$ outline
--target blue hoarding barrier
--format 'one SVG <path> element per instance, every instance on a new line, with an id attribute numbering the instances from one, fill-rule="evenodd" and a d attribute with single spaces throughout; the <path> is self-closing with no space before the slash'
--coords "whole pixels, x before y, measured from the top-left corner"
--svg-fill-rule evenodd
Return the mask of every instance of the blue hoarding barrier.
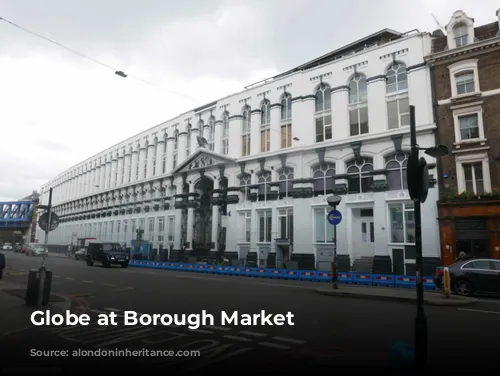
<path id="1" fill-rule="evenodd" d="M 187 264 L 186 267 L 187 270 L 185 271 L 191 272 L 195 272 L 196 270 L 196 265 L 198 264 Z"/>
<path id="2" fill-rule="evenodd" d="M 435 286 L 434 281 L 432 277 L 424 277 L 423 279 L 424 289 L 429 290 L 436 290 L 438 289 L 436 285 Z"/>
<path id="3" fill-rule="evenodd" d="M 283 269 L 282 272 L 282 278 L 284 279 L 293 280 L 297 280 L 299 277 L 299 272 L 296 270 L 291 270 Z"/>
<path id="4" fill-rule="evenodd" d="M 246 267 L 242 267 L 241 270 L 241 275 L 247 277 L 253 277 L 254 275 L 254 269 L 256 268 Z"/>
<path id="5" fill-rule="evenodd" d="M 240 267 L 229 267 L 229 273 L 227 274 L 237 276 L 242 276 L 242 272 Z"/>
<path id="6" fill-rule="evenodd" d="M 416 285 L 416 277 L 414 276 L 410 276 L 398 275 L 396 276 L 395 277 L 395 287 L 410 288 L 414 288 Z"/>
<path id="7" fill-rule="evenodd" d="M 299 271 L 299 278 L 300 280 L 309 281 L 315 281 L 317 277 L 317 272 L 308 270 L 305 271 L 301 270 L 303 271 Z"/>
<path id="8" fill-rule="evenodd" d="M 226 266 L 217 266 L 217 274 L 220 274 L 225 275 L 230 274 L 230 267 Z"/>
<path id="9" fill-rule="evenodd" d="M 216 274 L 218 270 L 217 271 L 217 266 L 211 265 L 206 265 L 206 271 L 207 273 Z"/>
<path id="10" fill-rule="evenodd" d="M 268 274 L 269 278 L 277 279 L 281 279 L 282 277 L 282 269 L 268 269 Z"/>
<path id="11" fill-rule="evenodd" d="M 316 281 L 321 282 L 331 282 L 332 280 L 332 273 L 330 272 L 318 271 L 316 277 Z"/>
<path id="12" fill-rule="evenodd" d="M 269 276 L 268 271 L 268 269 L 264 268 L 255 268 L 254 272 L 254 276 L 261 278 L 264 278 Z"/>
<path id="13" fill-rule="evenodd" d="M 352 280 L 354 284 L 363 285 L 372 285 L 373 283 L 373 276 L 370 274 L 358 273 L 354 273 L 353 278 Z"/>
<path id="14" fill-rule="evenodd" d="M 373 277 L 373 285 L 375 286 L 379 286 L 394 287 L 395 285 L 395 279 L 393 275 L 374 274 Z"/>
<path id="15" fill-rule="evenodd" d="M 194 268 L 193 272 L 200 273 L 205 273 L 206 271 L 206 265 L 202 264 L 195 264 L 195 268 Z"/>
<path id="16" fill-rule="evenodd" d="M 353 284 L 353 274 L 348 272 L 339 272 L 337 277 L 340 283 L 349 284 Z"/>

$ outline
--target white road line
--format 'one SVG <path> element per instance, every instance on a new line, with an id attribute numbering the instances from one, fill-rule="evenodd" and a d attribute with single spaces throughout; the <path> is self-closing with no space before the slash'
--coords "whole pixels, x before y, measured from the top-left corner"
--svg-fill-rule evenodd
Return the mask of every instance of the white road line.
<path id="1" fill-rule="evenodd" d="M 119 312 L 123 312 L 125 310 L 113 308 L 104 308 L 105 311 Z"/>
<path id="2" fill-rule="evenodd" d="M 234 340 L 236 340 L 242 342 L 250 342 L 253 340 L 251 339 L 250 339 L 242 337 L 229 335 L 226 335 L 222 337 L 224 338 Z"/>
<path id="3" fill-rule="evenodd" d="M 179 275 L 175 275 L 175 277 L 182 278 L 195 279 L 208 280 L 219 281 L 226 282 L 226 280 L 225 279 L 215 278 L 206 277 L 192 276 Z"/>
<path id="4" fill-rule="evenodd" d="M 89 311 L 95 313 L 99 314 L 101 314 L 108 313 L 106 311 L 95 309 Z"/>
<path id="5" fill-rule="evenodd" d="M 82 282 L 87 283 L 95 283 L 93 281 L 83 280 L 82 281 Z"/>
<path id="6" fill-rule="evenodd" d="M 285 342 L 297 344 L 304 344 L 307 342 L 300 340 L 298 340 L 290 338 L 284 337 L 274 337 L 271 339 L 283 342 Z"/>
<path id="7" fill-rule="evenodd" d="M 256 337 L 264 337 L 268 335 L 264 333 L 260 333 L 248 331 L 240 331 L 239 333 L 244 335 Z"/>
<path id="8" fill-rule="evenodd" d="M 287 350 L 291 348 L 288 346 L 278 344 L 267 342 L 259 342 L 258 345 L 261 345 L 267 347 L 279 349 L 283 350 Z"/>
<path id="9" fill-rule="evenodd" d="M 60 278 L 60 276 L 58 275 L 53 275 L 54 278 Z"/>
<path id="10" fill-rule="evenodd" d="M 310 286 L 306 286 L 288 285 L 284 284 L 266 283 L 255 283 L 253 284 L 269 286 L 282 287 L 294 288 L 307 289 L 311 289 L 314 287 Z"/>
<path id="11" fill-rule="evenodd" d="M 473 312 L 482 313 L 495 314 L 500 315 L 500 312 L 494 311 L 481 310 L 469 309 L 465 309 L 459 308 L 456 310 L 463 311 Z"/>
<path id="12" fill-rule="evenodd" d="M 215 332 L 206 330 L 198 329 L 191 329 L 190 331 L 199 333 L 208 334 L 215 334 L 213 333 Z"/>
<path id="13" fill-rule="evenodd" d="M 103 284 L 106 286 L 112 287 L 116 287 L 116 285 L 112 284 Z"/>
<path id="14" fill-rule="evenodd" d="M 125 287 L 125 288 L 114 290 L 111 291 L 114 292 L 118 292 L 125 291 L 134 290 L 134 288 L 132 287 Z"/>
<path id="15" fill-rule="evenodd" d="M 70 280 L 74 280 L 74 278 L 67 277 L 64 279 Z"/>
<path id="16" fill-rule="evenodd" d="M 205 326 L 206 328 L 218 330 L 225 331 L 230 331 L 231 329 L 231 328 L 216 326 Z"/>

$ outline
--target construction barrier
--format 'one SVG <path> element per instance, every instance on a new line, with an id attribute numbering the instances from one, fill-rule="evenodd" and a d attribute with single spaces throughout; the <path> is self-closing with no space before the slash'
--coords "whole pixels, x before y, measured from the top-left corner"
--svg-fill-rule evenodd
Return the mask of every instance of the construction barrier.
<path id="1" fill-rule="evenodd" d="M 148 268 L 189 272 L 251 277 L 294 280 L 331 283 L 332 279 L 332 273 L 328 271 L 300 270 L 295 270 L 257 267 L 243 267 L 223 266 L 200 264 L 193 264 L 170 262 L 157 262 L 141 260 L 131 260 L 128 264 L 132 267 Z M 416 277 L 412 276 L 383 274 L 372 274 L 349 272 L 338 272 L 338 282 L 344 284 L 353 284 L 371 286 L 409 288 L 415 288 L 416 284 Z M 424 277 L 423 282 L 425 290 L 437 290 L 432 277 Z"/>

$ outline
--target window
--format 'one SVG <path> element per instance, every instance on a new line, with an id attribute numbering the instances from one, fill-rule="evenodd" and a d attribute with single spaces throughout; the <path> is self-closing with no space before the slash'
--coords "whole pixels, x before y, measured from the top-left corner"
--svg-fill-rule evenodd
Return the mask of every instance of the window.
<path id="1" fill-rule="evenodd" d="M 471 115 L 460 116 L 458 117 L 460 133 L 460 140 L 467 140 L 476 139 L 480 137 L 479 132 L 478 118 L 478 114 L 469 114 Z"/>
<path id="2" fill-rule="evenodd" d="M 281 148 L 292 147 L 292 98 L 289 93 L 285 93 L 282 98 L 281 103 Z"/>
<path id="3" fill-rule="evenodd" d="M 163 217 L 158 217 L 157 220 L 157 228 L 158 242 L 163 242 L 164 240 L 165 222 L 165 218 Z"/>
<path id="4" fill-rule="evenodd" d="M 186 157 L 190 155 L 191 153 L 191 140 L 192 128 L 191 124 L 187 124 L 186 131 L 187 135 L 186 144 Z"/>
<path id="5" fill-rule="evenodd" d="M 269 100 L 264 100 L 261 106 L 260 121 L 261 143 L 261 152 L 266 152 L 270 151 L 270 104 Z"/>
<path id="6" fill-rule="evenodd" d="M 456 48 L 463 46 L 468 44 L 468 29 L 467 25 L 463 24 L 459 24 L 454 27 L 453 31 L 454 35 L 454 39 Z"/>
<path id="7" fill-rule="evenodd" d="M 370 172 L 373 171 L 373 162 L 372 158 L 361 158 L 358 160 L 352 160 L 347 163 L 348 185 L 348 192 L 351 194 L 360 193 L 364 193 L 368 192 L 372 190 L 371 186 L 373 181 L 373 177 Z"/>
<path id="8" fill-rule="evenodd" d="M 144 230 L 145 230 L 145 220 L 146 219 L 142 218 L 140 219 L 139 220 L 139 229 Z"/>
<path id="9" fill-rule="evenodd" d="M 334 177 L 336 172 L 334 164 L 326 163 L 322 164 L 318 165 L 313 169 L 313 177 L 314 181 L 313 185 L 314 195 L 325 195 L 334 191 L 335 182 Z"/>
<path id="10" fill-rule="evenodd" d="M 211 115 L 209 119 L 208 130 L 208 138 L 207 136 L 208 149 L 212 151 L 214 150 L 215 129 L 215 117 Z"/>
<path id="11" fill-rule="evenodd" d="M 327 217 L 328 213 L 332 208 L 324 207 L 326 208 L 314 208 L 314 230 L 315 228 L 314 237 L 314 243 L 333 243 L 334 239 L 334 233 L 333 226 L 327 221 Z"/>
<path id="12" fill-rule="evenodd" d="M 123 230 L 125 238 L 126 240 L 128 233 L 128 220 L 123 220 Z"/>
<path id="13" fill-rule="evenodd" d="M 229 112 L 225 111 L 222 116 L 222 125 L 221 146 L 221 154 L 223 155 L 227 155 L 228 153 L 228 147 L 229 127 Z"/>
<path id="14" fill-rule="evenodd" d="M 408 84 L 407 79 L 407 70 L 405 65 L 401 63 L 394 63 L 386 73 L 386 94 L 388 123 L 388 129 L 396 129 L 405 126 L 409 126 L 410 121 L 409 112 Z"/>
<path id="15" fill-rule="evenodd" d="M 259 184 L 258 191 L 259 201 L 266 201 L 267 199 L 267 195 L 270 191 L 270 187 L 269 183 L 271 182 L 271 173 L 268 171 L 263 171 L 258 174 L 258 178 L 257 183 Z"/>
<path id="16" fill-rule="evenodd" d="M 495 270 L 495 269 L 490 261 L 480 260 L 475 260 L 477 261 L 472 261 L 462 266 L 461 269 L 472 269 L 491 270 Z"/>
<path id="17" fill-rule="evenodd" d="M 120 233 L 121 227 L 121 222 L 122 221 L 118 220 L 116 222 L 116 227 L 117 239 L 119 240 Z"/>
<path id="18" fill-rule="evenodd" d="M 479 195 L 484 193 L 484 186 L 483 171 L 482 162 L 475 162 L 473 163 L 466 163 L 462 164 L 463 172 L 464 173 L 465 189 L 466 192 L 470 192 Z"/>
<path id="19" fill-rule="evenodd" d="M 173 216 L 169 216 L 167 222 L 168 241 L 169 242 L 174 242 L 175 236 L 175 217 Z"/>
<path id="20" fill-rule="evenodd" d="M 271 242 L 272 228 L 272 210 L 258 210 L 257 214 L 259 221 L 259 233 L 258 242 Z"/>
<path id="21" fill-rule="evenodd" d="M 177 166 L 178 146 L 178 144 L 179 131 L 175 130 L 174 135 L 174 144 L 172 156 L 172 163 L 174 170 Z"/>
<path id="22" fill-rule="evenodd" d="M 250 155 L 251 139 L 251 108 L 248 106 L 244 106 L 242 113 L 242 156 L 246 156 Z"/>
<path id="23" fill-rule="evenodd" d="M 414 204 L 412 203 L 397 203 L 389 205 L 390 219 L 390 243 L 413 244 L 415 240 Z"/>
<path id="24" fill-rule="evenodd" d="M 294 179 L 294 172 L 293 168 L 292 168 L 285 167 L 278 170 L 278 179 L 280 183 L 279 186 L 279 195 L 280 199 L 289 197 L 291 192 L 293 191 L 293 184 L 292 180 Z"/>
<path id="25" fill-rule="evenodd" d="M 386 157 L 385 163 L 386 162 L 385 168 L 388 170 L 387 177 L 388 191 L 403 190 L 407 189 L 407 164 L 409 155 L 405 153 L 396 153 Z"/>
<path id="26" fill-rule="evenodd" d="M 365 76 L 360 74 L 355 74 L 349 84 L 349 108 L 350 130 L 350 135 L 354 136 L 368 133 L 369 129 L 368 122 L 368 113 L 367 90 L 367 85 Z"/>
<path id="27" fill-rule="evenodd" d="M 110 229 L 109 233 L 108 240 L 113 240 L 115 234 L 114 231 L 114 221 L 110 221 L 109 224 L 110 222 Z"/>
<path id="28" fill-rule="evenodd" d="M 240 186 L 244 189 L 243 196 L 243 201 L 246 201 L 250 183 L 251 185 L 251 175 L 249 174 L 245 174 L 240 177 Z"/>
<path id="29" fill-rule="evenodd" d="M 251 213 L 250 211 L 247 211 L 239 213 L 240 219 L 240 228 L 242 229 L 241 238 L 241 242 L 243 242 L 247 243 L 251 242 Z"/>
<path id="30" fill-rule="evenodd" d="M 147 170 L 148 158 L 150 157 L 149 152 L 149 145 L 146 141 L 144 153 L 143 170 L 143 175 L 142 177 L 144 180 L 147 176 Z"/>
<path id="31" fill-rule="evenodd" d="M 288 239 L 293 242 L 293 208 L 288 208 L 286 209 L 278 209 L 278 239 Z"/>
<path id="32" fill-rule="evenodd" d="M 332 125 L 331 102 L 331 90 L 329 85 L 322 83 L 317 89 L 315 93 L 315 122 L 316 138 L 316 142 L 321 142 L 332 139 Z"/>
<path id="33" fill-rule="evenodd" d="M 470 93 L 476 92 L 475 91 L 474 73 L 469 71 L 470 72 L 466 72 L 455 75 L 455 79 L 457 94 L 458 95 Z"/>
<path id="34" fill-rule="evenodd" d="M 132 219 L 131 221 L 131 225 L 132 239 L 136 239 L 136 233 L 137 229 L 136 225 L 137 223 L 136 219 Z"/>

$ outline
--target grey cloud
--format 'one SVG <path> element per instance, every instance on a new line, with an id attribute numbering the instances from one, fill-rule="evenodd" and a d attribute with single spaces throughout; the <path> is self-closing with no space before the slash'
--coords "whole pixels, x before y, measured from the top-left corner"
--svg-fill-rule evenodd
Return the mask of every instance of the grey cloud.
<path id="1" fill-rule="evenodd" d="M 73 149 L 70 146 L 64 143 L 59 142 L 50 140 L 39 140 L 41 141 L 37 141 L 37 144 L 42 147 L 50 150 L 53 152 L 69 152 Z"/>

